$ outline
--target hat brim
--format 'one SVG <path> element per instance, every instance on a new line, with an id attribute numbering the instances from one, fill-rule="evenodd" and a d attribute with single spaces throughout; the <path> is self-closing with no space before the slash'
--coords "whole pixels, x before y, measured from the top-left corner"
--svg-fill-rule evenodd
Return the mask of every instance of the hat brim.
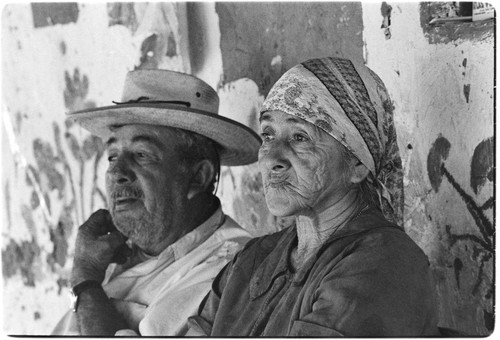
<path id="1" fill-rule="evenodd" d="M 209 138 L 218 143 L 220 147 L 219 152 L 221 160 L 221 165 L 234 166 L 250 164 L 256 161 L 259 148 L 261 144 L 261 139 L 254 131 L 240 123 L 225 117 L 194 109 L 186 108 L 180 108 L 179 105 L 153 103 L 133 103 L 102 107 L 68 113 L 67 118 L 77 123 L 92 133 L 106 141 L 111 135 L 110 127 L 115 126 L 134 124 L 148 124 L 178 128 L 194 132 Z"/>

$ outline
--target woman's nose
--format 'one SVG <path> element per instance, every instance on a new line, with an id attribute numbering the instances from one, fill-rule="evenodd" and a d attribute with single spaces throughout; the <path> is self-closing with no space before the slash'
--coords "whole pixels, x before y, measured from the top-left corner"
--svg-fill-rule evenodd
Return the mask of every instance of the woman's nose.
<path id="1" fill-rule="evenodd" d="M 113 181 L 117 184 L 122 184 L 131 183 L 137 178 L 129 163 L 131 162 L 128 160 L 126 155 L 120 155 L 110 164 L 107 172 L 109 177 Z"/>
<path id="2" fill-rule="evenodd" d="M 282 141 L 275 141 L 271 144 L 266 146 L 261 147 L 259 154 L 259 166 L 263 167 L 267 170 L 278 172 L 286 171 L 290 168 L 291 164 L 288 155 L 290 151 L 288 146 L 286 142 Z"/>

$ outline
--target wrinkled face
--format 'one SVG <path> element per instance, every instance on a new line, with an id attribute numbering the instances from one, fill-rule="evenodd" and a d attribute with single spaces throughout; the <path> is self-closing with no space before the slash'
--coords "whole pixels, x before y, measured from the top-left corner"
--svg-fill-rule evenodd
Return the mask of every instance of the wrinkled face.
<path id="1" fill-rule="evenodd" d="M 147 125 L 125 125 L 114 130 L 111 137 L 106 144 L 109 163 L 109 167 L 106 173 L 106 185 L 108 200 L 108 206 L 115 225 L 121 232 L 147 253 L 152 254 L 158 254 L 165 246 L 176 240 L 182 232 L 182 221 L 185 213 L 184 209 L 188 188 L 188 177 L 185 170 L 180 167 L 179 155 L 176 149 L 176 139 L 169 128 Z"/>
<path id="2" fill-rule="evenodd" d="M 279 111 L 272 111 L 262 114 L 260 128 L 263 143 L 259 151 L 259 165 L 263 180 L 266 202 L 272 214 L 276 216 L 288 216 L 297 215 L 310 209 L 320 212 L 339 200 L 349 191 L 346 179 L 347 162 L 343 159 L 342 145 L 332 137 L 308 122 Z"/>

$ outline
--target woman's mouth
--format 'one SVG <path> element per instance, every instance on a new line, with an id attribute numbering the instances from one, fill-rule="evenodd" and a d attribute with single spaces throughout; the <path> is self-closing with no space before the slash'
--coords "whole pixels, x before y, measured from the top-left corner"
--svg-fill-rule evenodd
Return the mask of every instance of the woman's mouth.
<path id="1" fill-rule="evenodd" d="M 272 180 L 267 182 L 267 186 L 273 188 L 277 188 L 282 187 L 288 184 L 289 183 L 285 180 Z"/>
<path id="2" fill-rule="evenodd" d="M 288 176 L 279 175 L 275 175 L 271 174 L 272 175 L 269 175 L 267 180 L 264 184 L 268 187 L 275 188 L 279 188 L 285 186 L 289 184 L 288 180 Z"/>

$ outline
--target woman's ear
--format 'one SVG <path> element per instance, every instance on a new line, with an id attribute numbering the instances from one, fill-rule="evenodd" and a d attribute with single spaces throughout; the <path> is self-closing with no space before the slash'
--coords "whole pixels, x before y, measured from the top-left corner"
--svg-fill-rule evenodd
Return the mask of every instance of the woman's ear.
<path id="1" fill-rule="evenodd" d="M 215 175 L 215 168 L 213 164 L 208 159 L 203 159 L 195 164 L 192 168 L 193 170 L 193 174 L 187 196 L 188 200 L 194 197 L 199 193 L 204 192 L 211 183 Z"/>
<path id="2" fill-rule="evenodd" d="M 353 167 L 350 180 L 352 184 L 358 184 L 362 182 L 368 175 L 369 173 L 369 169 L 362 163 L 358 160 L 357 161 Z"/>

